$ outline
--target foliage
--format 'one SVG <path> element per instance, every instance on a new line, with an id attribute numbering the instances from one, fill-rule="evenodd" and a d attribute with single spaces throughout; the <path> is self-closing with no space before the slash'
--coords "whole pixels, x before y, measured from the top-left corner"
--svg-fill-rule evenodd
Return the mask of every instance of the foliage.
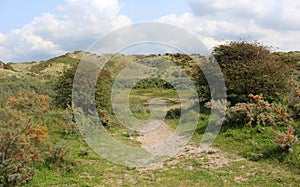
<path id="1" fill-rule="evenodd" d="M 82 98 L 77 98 L 77 100 L 82 103 L 80 104 L 82 105 L 84 110 L 87 111 L 90 106 L 96 104 L 97 109 L 104 109 L 110 112 L 111 111 L 110 92 L 112 84 L 110 79 L 111 79 L 109 71 L 105 69 L 103 69 L 100 73 L 99 77 L 96 84 L 95 91 L 95 102 L 97 103 L 90 103 L 93 102 L 86 99 L 91 97 L 84 95 L 87 94 L 92 94 L 90 93 L 85 93 L 79 94 L 77 95 L 82 95 Z M 74 66 L 64 72 L 62 76 L 60 77 L 59 78 L 56 84 L 55 88 L 54 88 L 57 94 L 55 98 L 56 107 L 57 106 L 61 108 L 65 108 L 69 105 L 70 106 L 72 106 L 72 91 L 75 90 L 84 90 L 81 88 L 73 88 L 73 81 L 77 67 L 77 65 L 74 65 Z M 88 72 L 88 66 L 86 70 L 87 74 L 80 75 L 80 80 L 83 84 L 82 85 L 84 86 L 84 83 L 88 82 L 88 74 L 91 72 Z"/>
<path id="2" fill-rule="evenodd" d="M 3 64 L 3 69 L 12 70 L 13 70 L 13 68 L 11 64 L 12 63 L 5 63 L 7 64 Z"/>
<path id="3" fill-rule="evenodd" d="M 34 124 L 33 119 L 28 117 L 37 115 L 42 116 L 47 115 L 49 108 L 48 96 L 43 95 L 39 95 L 32 91 L 33 92 L 20 92 L 16 98 L 10 97 L 6 103 L 5 108 L 0 108 L 0 184 L 7 186 L 16 185 L 20 185 L 24 184 L 33 178 L 35 171 L 35 167 L 38 162 L 43 162 L 51 170 L 54 166 L 58 169 L 66 169 L 70 171 L 70 164 L 74 165 L 67 157 L 69 151 L 62 147 L 58 148 L 51 145 L 47 145 L 43 140 L 48 139 L 48 135 L 46 133 L 46 128 L 43 126 Z M 69 116 L 65 121 L 70 122 Z M 47 118 L 40 118 L 44 120 Z"/>
<path id="4" fill-rule="evenodd" d="M 170 58 L 170 60 L 178 65 L 182 66 L 182 67 L 186 66 L 190 66 L 191 64 L 192 62 L 193 64 L 193 60 L 189 55 L 185 54 L 182 54 L 178 53 L 174 54 L 166 53 L 165 55 Z"/>
<path id="5" fill-rule="evenodd" d="M 275 141 L 278 145 L 279 147 L 285 151 L 293 152 L 292 151 L 292 147 L 295 146 L 298 140 L 298 139 L 294 134 L 294 128 L 293 130 L 292 126 L 289 126 L 287 131 L 285 132 L 283 132 L 272 130 L 272 134 L 273 133 L 275 137 Z"/>
<path id="6" fill-rule="evenodd" d="M 39 125 L 33 125 L 30 120 L 24 121 L 18 116 L 22 115 L 18 112 L 10 109 L 5 109 L 1 108 L 0 111 L 0 151 L 0 180 L 1 184 L 10 186 L 11 185 L 20 185 L 25 183 L 33 177 L 34 173 L 34 169 L 32 166 L 33 162 L 41 161 L 43 156 L 43 145 L 42 140 L 46 138 L 45 128 Z"/>
<path id="7" fill-rule="evenodd" d="M 257 94 L 263 94 L 268 100 L 278 99 L 278 94 L 284 94 L 288 90 L 287 83 L 290 77 L 289 74 L 290 72 L 288 66 L 284 63 L 280 61 L 276 61 L 267 47 L 263 46 L 258 43 L 251 43 L 243 41 L 238 42 L 231 42 L 228 44 L 218 46 L 213 49 L 214 56 L 221 68 L 224 75 L 225 81 L 227 88 L 228 98 L 231 103 L 234 104 L 238 102 L 243 102 L 248 101 L 247 97 L 250 93 Z"/>
<path id="8" fill-rule="evenodd" d="M 69 159 L 71 158 L 68 158 L 69 152 L 70 154 L 70 149 L 63 146 L 51 146 L 53 147 L 48 146 L 48 149 L 44 156 L 44 162 L 47 167 L 47 168 L 52 169 L 54 168 L 59 169 L 63 169 L 68 171 L 66 172 L 71 172 L 71 170 L 70 166 L 74 165 L 74 162 Z"/>
<path id="9" fill-rule="evenodd" d="M 291 92 L 285 96 L 285 99 L 283 99 L 288 108 L 289 109 L 292 116 L 295 120 L 299 120 L 300 118 L 300 82 L 293 80 L 291 80 L 291 84 L 292 88 Z"/>
<path id="10" fill-rule="evenodd" d="M 173 108 L 175 109 L 168 110 L 166 115 L 166 119 L 176 119 L 180 117 L 181 115 L 181 108 Z"/>
<path id="11" fill-rule="evenodd" d="M 288 64 L 293 66 L 297 65 L 295 64 L 300 61 L 300 53 L 298 52 L 289 52 L 285 53 L 281 52 L 276 52 L 272 53 L 272 57 L 273 55 L 277 61 L 280 61 Z"/>
<path id="12" fill-rule="evenodd" d="M 274 102 L 270 103 L 262 98 L 262 95 L 255 95 L 251 94 L 248 96 L 252 99 L 249 102 L 245 103 L 238 103 L 234 106 L 229 109 L 229 115 L 228 113 L 229 123 L 234 124 L 238 126 L 251 126 L 260 125 L 264 126 L 271 125 L 283 126 L 289 124 L 291 124 L 293 120 L 292 120 L 291 116 L 287 113 L 287 109 L 284 108 Z"/>
<path id="13" fill-rule="evenodd" d="M 172 85 L 164 80 L 157 78 L 147 78 L 142 80 L 141 80 L 134 85 L 133 89 L 146 89 L 153 88 L 170 89 L 174 89 Z"/>
<path id="14" fill-rule="evenodd" d="M 6 102 L 9 97 L 13 96 L 17 96 L 19 92 L 30 92 L 32 91 L 38 93 L 36 94 L 45 95 L 49 95 L 49 102 L 52 102 L 51 98 L 54 97 L 54 92 L 52 88 L 52 83 L 48 82 L 44 82 L 34 78 L 23 78 L 11 77 L 9 78 L 5 78 L 0 80 L 0 106 L 3 106 Z"/>
<path id="15" fill-rule="evenodd" d="M 70 69 L 64 71 L 63 75 L 58 79 L 56 84 L 55 85 L 54 90 L 56 91 L 56 95 L 54 99 L 55 101 L 56 106 L 60 107 L 65 109 L 69 104 L 70 107 L 72 99 L 72 95 L 73 81 L 77 66 L 73 65 Z"/>
<path id="16" fill-rule="evenodd" d="M 9 97 L 7 102 L 6 105 L 8 107 L 24 112 L 28 114 L 33 114 L 37 115 L 49 111 L 49 96 L 45 95 L 40 95 L 33 91 L 29 92 L 19 92 L 17 97 Z"/>

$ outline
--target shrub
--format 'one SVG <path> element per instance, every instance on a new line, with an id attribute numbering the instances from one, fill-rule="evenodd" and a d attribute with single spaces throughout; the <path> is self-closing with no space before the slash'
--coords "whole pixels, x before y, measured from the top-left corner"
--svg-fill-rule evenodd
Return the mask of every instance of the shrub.
<path id="1" fill-rule="evenodd" d="M 0 105 L 3 106 L 9 97 L 13 96 L 15 97 L 17 96 L 19 92 L 31 92 L 33 91 L 40 95 L 49 95 L 49 102 L 51 102 L 51 100 L 50 99 L 54 97 L 53 84 L 49 82 L 43 82 L 34 78 L 28 78 L 30 77 L 23 78 L 19 78 L 12 76 L 13 77 L 4 78 L 0 80 Z"/>
<path id="2" fill-rule="evenodd" d="M 69 106 L 63 111 L 55 114 L 60 114 L 56 117 L 62 120 L 62 124 L 59 124 L 62 129 L 62 135 L 72 135 L 73 138 L 78 132 L 78 128 L 76 124 L 73 120 L 74 120 L 73 117 L 72 110 L 71 106 Z"/>
<path id="3" fill-rule="evenodd" d="M 11 186 L 24 184 L 33 177 L 34 173 L 34 169 L 32 166 L 33 162 L 40 161 L 42 160 L 43 154 L 42 148 L 43 146 L 42 140 L 47 138 L 44 127 L 37 125 L 38 126 L 32 125 L 30 120 L 24 121 L 20 118 L 21 114 L 19 112 L 9 109 L 10 110 L 1 108 L 0 111 L 0 183 L 6 186 Z"/>
<path id="4" fill-rule="evenodd" d="M 229 122 L 239 126 L 245 126 L 243 125 L 250 126 L 260 125 L 264 126 L 269 125 L 274 125 L 281 126 L 291 124 L 293 120 L 292 120 L 291 116 L 287 113 L 287 109 L 284 108 L 274 102 L 270 103 L 262 98 L 262 95 L 256 95 L 250 94 L 249 97 L 251 98 L 250 102 L 244 103 L 237 103 L 235 106 L 231 107 L 228 114 Z"/>
<path id="5" fill-rule="evenodd" d="M 288 53 L 282 52 L 274 52 L 273 54 L 272 52 L 272 56 L 274 56 L 277 61 L 281 61 L 285 63 L 289 64 L 293 66 L 296 66 L 296 63 L 300 61 L 300 53 L 298 52 L 286 52 Z"/>
<path id="6" fill-rule="evenodd" d="M 71 172 L 71 170 L 70 166 L 74 166 L 74 162 L 68 158 L 68 156 L 70 151 L 71 150 L 63 146 L 51 146 L 53 147 L 48 146 L 48 150 L 45 153 L 44 158 L 44 162 L 48 169 L 53 169 L 53 168 L 65 170 L 68 172 Z"/>
<path id="7" fill-rule="evenodd" d="M 285 132 L 283 132 L 272 130 L 272 134 L 273 133 L 275 137 L 275 141 L 281 149 L 285 151 L 292 152 L 293 150 L 293 146 L 295 146 L 298 141 L 298 139 L 294 134 L 294 128 L 293 130 L 292 126 L 289 126 L 287 131 Z"/>
<path id="8" fill-rule="evenodd" d="M 173 108 L 175 109 L 168 110 L 166 115 L 166 119 L 176 119 L 180 117 L 181 115 L 181 108 Z"/>
<path id="9" fill-rule="evenodd" d="M 275 59 L 271 54 L 268 47 L 260 45 L 259 43 L 251 43 L 243 41 L 238 42 L 231 42 L 228 44 L 218 46 L 213 49 L 214 56 L 221 68 L 224 75 L 225 81 L 227 88 L 227 93 L 229 101 L 233 104 L 240 102 L 245 102 L 249 100 L 247 96 L 251 93 L 256 94 L 263 94 L 267 100 L 271 100 L 278 99 L 279 94 L 284 94 L 288 90 L 287 83 L 290 77 L 290 68 L 284 63 Z"/>
<path id="10" fill-rule="evenodd" d="M 292 80 L 291 83 L 292 88 L 293 88 L 290 94 L 287 95 L 285 99 L 286 103 L 286 104 L 290 110 L 292 117 L 296 120 L 298 120 L 300 117 L 300 82 L 298 82 L 294 80 Z"/>
<path id="11" fill-rule="evenodd" d="M 109 70 L 103 69 L 100 73 L 99 77 L 96 84 L 95 93 L 95 103 L 91 103 L 92 101 L 86 99 L 91 97 L 84 94 L 91 94 L 89 93 L 76 94 L 82 98 L 77 98 L 78 102 L 80 102 L 82 106 L 84 111 L 88 111 L 89 107 L 95 104 L 97 109 L 104 109 L 111 112 L 110 92 L 112 84 L 111 80 L 111 76 Z M 65 109 L 68 105 L 72 107 L 72 93 L 73 89 L 76 90 L 82 90 L 82 88 L 73 88 L 73 81 L 77 67 L 77 65 L 75 65 L 64 72 L 62 76 L 57 81 L 54 88 L 56 92 L 55 101 L 56 106 Z M 87 74 L 82 73 L 80 82 L 82 82 L 83 87 L 88 81 L 89 67 L 86 68 Z"/>
<path id="12" fill-rule="evenodd" d="M 8 64 L 3 64 L 3 69 L 12 70 L 13 70 L 13 68 L 11 64 L 13 63 L 6 63 Z"/>
<path id="13" fill-rule="evenodd" d="M 134 89 L 146 89 L 153 88 L 170 89 L 174 89 L 174 88 L 171 84 L 166 81 L 162 79 L 156 78 L 148 78 L 141 80 L 136 83 L 133 88 Z"/>
<path id="14" fill-rule="evenodd" d="M 9 97 L 7 102 L 6 105 L 8 107 L 30 114 L 40 114 L 49 111 L 49 97 L 46 95 L 40 95 L 35 92 L 36 91 L 32 91 L 30 92 L 19 92 L 17 97 Z"/>
<path id="15" fill-rule="evenodd" d="M 100 120 L 103 126 L 105 126 L 110 127 L 110 123 L 111 121 L 109 117 L 108 112 L 106 110 L 102 110 L 101 108 L 100 113 Z"/>

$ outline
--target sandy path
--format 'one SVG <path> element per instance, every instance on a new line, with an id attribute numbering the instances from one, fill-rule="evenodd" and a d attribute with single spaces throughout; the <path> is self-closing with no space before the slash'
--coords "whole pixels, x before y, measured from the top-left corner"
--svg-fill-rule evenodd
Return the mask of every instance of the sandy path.
<path id="1" fill-rule="evenodd" d="M 142 132 L 138 138 L 137 136 L 137 139 L 142 145 L 143 148 L 153 146 L 159 144 L 168 138 L 173 132 L 170 128 L 166 123 L 162 122 L 157 128 L 151 131 L 143 133 Z M 157 126 L 158 125 L 153 123 L 153 125 Z M 157 123 L 159 123 L 158 121 Z"/>
<path id="2" fill-rule="evenodd" d="M 216 169 L 230 164 L 234 162 L 245 161 L 245 159 L 241 157 L 236 156 L 234 157 L 224 152 L 217 148 L 211 147 L 205 151 L 201 151 L 197 145 L 191 145 L 189 144 L 173 158 L 164 162 L 167 166 L 174 167 L 181 161 L 185 159 L 196 159 L 203 162 L 202 168 L 212 169 Z M 157 145 L 165 141 L 168 137 L 172 135 L 173 131 L 166 123 L 162 122 L 157 128 L 153 130 L 148 132 L 142 133 L 136 138 L 142 145 L 141 147 L 145 148 Z M 161 165 L 152 166 L 145 168 L 139 168 L 142 170 L 165 169 L 164 164 L 159 164 Z M 158 124 L 153 123 L 154 126 Z"/>

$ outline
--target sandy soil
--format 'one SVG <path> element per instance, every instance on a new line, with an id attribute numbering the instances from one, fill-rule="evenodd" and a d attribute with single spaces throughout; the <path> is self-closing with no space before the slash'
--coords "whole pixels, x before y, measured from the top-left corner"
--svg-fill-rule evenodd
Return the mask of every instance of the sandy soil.
<path id="1" fill-rule="evenodd" d="M 166 165 L 173 167 L 175 167 L 176 164 L 185 159 L 196 159 L 202 162 L 202 167 L 209 169 L 215 169 L 220 168 L 234 162 L 242 161 L 246 160 L 241 157 L 233 157 L 217 148 L 211 147 L 205 151 L 200 151 L 198 145 L 186 145 L 184 149 L 178 154 L 174 157 L 162 164 L 145 168 L 140 168 L 140 170 L 145 170 L 164 169 Z M 173 132 L 171 128 L 165 123 L 161 123 L 159 127 L 152 131 L 140 134 L 137 139 L 142 145 L 141 147 L 145 148 L 156 145 L 167 139 Z"/>

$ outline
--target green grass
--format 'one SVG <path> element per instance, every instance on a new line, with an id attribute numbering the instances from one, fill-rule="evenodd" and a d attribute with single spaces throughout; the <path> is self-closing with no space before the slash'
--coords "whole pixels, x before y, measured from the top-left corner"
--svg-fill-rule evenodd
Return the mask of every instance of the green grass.
<path id="1" fill-rule="evenodd" d="M 35 163 L 36 173 L 34 179 L 28 182 L 27 186 L 133 186 L 299 186 L 300 180 L 300 148 L 298 144 L 292 153 L 279 152 L 277 145 L 273 142 L 272 135 L 268 127 L 263 128 L 259 127 L 229 128 L 224 126 L 213 143 L 213 147 L 220 149 L 222 154 L 214 151 L 209 151 L 198 156 L 178 159 L 172 158 L 165 162 L 163 167 L 151 169 L 132 168 L 115 164 L 103 158 L 92 150 L 86 143 L 72 122 L 72 115 L 67 111 L 52 107 L 48 113 L 42 115 L 24 116 L 31 119 L 34 124 L 40 124 L 47 127 L 48 143 L 52 145 L 61 146 L 71 149 L 68 158 L 69 162 L 62 165 L 54 165 L 49 168 L 45 163 Z M 178 104 L 179 97 L 176 91 L 159 89 L 137 89 L 132 91 L 129 100 L 133 114 L 140 119 L 148 119 L 149 115 L 148 99 L 157 98 L 167 99 L 169 108 Z M 1 97 L 0 106 L 4 105 L 6 99 L 10 96 L 15 96 L 18 91 L 35 90 L 40 94 L 50 93 L 51 98 L 54 94 L 51 85 L 33 78 L 23 80 L 13 77 L 0 81 Z M 112 123 L 107 129 L 108 133 L 120 142 L 132 146 L 138 147 L 142 144 L 135 139 L 140 133 L 128 129 L 118 122 L 115 116 L 110 116 Z M 200 105 L 201 111 L 197 128 L 189 144 L 194 145 L 199 145 L 209 119 L 209 110 Z M 205 168 L 210 161 L 209 156 L 221 157 L 225 155 L 227 159 L 236 160 L 217 168 Z M 39 72 L 51 64 L 51 60 L 45 64 L 40 64 L 32 68 L 32 72 Z M 173 130 L 178 126 L 178 118 L 164 120 Z M 56 58 L 54 62 L 72 63 L 69 58 Z M 300 123 L 296 122 L 296 132 L 299 136 Z M 185 91 L 183 96 L 189 96 L 189 91 Z M 175 160 L 175 164 L 169 164 Z"/>
<path id="2" fill-rule="evenodd" d="M 28 183 L 27 186 L 130 186 L 296 186 L 300 183 L 299 170 L 296 165 L 292 166 L 291 163 L 296 162 L 299 164 L 299 160 L 295 160 L 295 156 L 299 155 L 299 147 L 296 148 L 294 152 L 278 161 L 278 155 L 254 159 L 253 154 L 262 154 L 275 148 L 275 144 L 270 139 L 271 134 L 267 133 L 262 135 L 259 128 L 228 129 L 224 128 L 217 137 L 213 145 L 223 151 L 229 158 L 236 159 L 245 158 L 239 161 L 230 163 L 219 168 L 203 168 L 209 160 L 195 157 L 191 158 L 181 159 L 174 165 L 165 164 L 163 168 L 159 168 L 150 170 L 144 170 L 114 164 L 102 158 L 90 149 L 78 133 L 72 133 L 66 134 L 62 126 L 65 122 L 65 111 L 59 110 L 53 110 L 41 119 L 48 128 L 51 142 L 59 145 L 63 145 L 70 148 L 70 159 L 76 164 L 60 169 L 49 169 L 42 164 L 38 168 L 36 175 L 33 180 Z M 140 143 L 132 139 L 138 135 L 137 132 L 128 130 L 120 125 L 115 125 L 108 129 L 108 132 L 118 140 L 128 145 L 135 146 L 140 146 Z M 200 115 L 200 120 L 197 128 L 192 140 L 191 144 L 199 144 L 209 118 L 209 114 L 204 111 Z M 176 128 L 178 119 L 169 119 L 165 121 L 173 128 Z M 216 155 L 214 151 L 207 154 Z M 144 91 L 134 93 L 145 93 Z"/>

